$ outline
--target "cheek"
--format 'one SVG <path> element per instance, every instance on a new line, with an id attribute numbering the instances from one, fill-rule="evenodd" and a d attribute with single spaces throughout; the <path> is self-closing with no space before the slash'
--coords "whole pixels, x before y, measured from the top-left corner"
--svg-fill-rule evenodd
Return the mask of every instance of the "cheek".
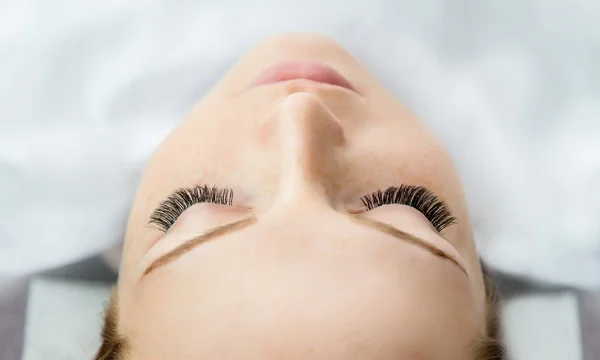
<path id="1" fill-rule="evenodd" d="M 366 129 L 356 143 L 357 154 L 369 154 L 369 156 L 363 156 L 367 161 L 360 166 L 375 171 L 388 173 L 398 180 L 405 180 L 420 184 L 439 188 L 442 182 L 450 181 L 455 185 L 454 181 L 457 180 L 451 158 L 440 142 L 424 126 L 417 122 L 407 123 L 399 120 L 386 122 L 378 126 L 372 126 Z M 376 166 L 386 166 L 386 169 L 377 169 Z"/>

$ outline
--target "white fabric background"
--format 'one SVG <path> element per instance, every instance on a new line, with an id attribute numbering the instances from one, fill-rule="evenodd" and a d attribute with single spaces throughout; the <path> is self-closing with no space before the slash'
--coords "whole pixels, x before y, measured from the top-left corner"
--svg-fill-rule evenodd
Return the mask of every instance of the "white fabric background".
<path id="1" fill-rule="evenodd" d="M 464 180 L 482 256 L 497 269 L 546 282 L 600 288 L 600 21 L 600 2 L 592 0 L 510 0 L 501 2 L 420 0 L 286 1 L 180 1 L 152 0 L 146 1 L 2 0 L 0 10 L 0 273 L 19 274 L 67 263 L 100 251 L 121 240 L 127 213 L 143 163 L 160 140 L 247 49 L 269 35 L 285 31 L 318 31 L 335 37 L 367 65 L 438 133 L 455 157 Z"/>

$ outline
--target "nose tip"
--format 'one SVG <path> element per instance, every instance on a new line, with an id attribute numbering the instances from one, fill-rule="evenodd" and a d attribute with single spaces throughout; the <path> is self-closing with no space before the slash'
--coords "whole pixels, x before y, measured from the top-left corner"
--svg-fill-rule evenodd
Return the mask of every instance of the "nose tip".
<path id="1" fill-rule="evenodd" d="M 309 131 L 312 135 L 313 140 L 326 140 L 329 145 L 341 145 L 344 141 L 344 130 L 339 120 L 315 94 L 299 92 L 290 95 L 282 102 L 281 106 L 284 119 L 283 124 L 288 126 L 295 127 L 292 132 L 300 130 Z"/>

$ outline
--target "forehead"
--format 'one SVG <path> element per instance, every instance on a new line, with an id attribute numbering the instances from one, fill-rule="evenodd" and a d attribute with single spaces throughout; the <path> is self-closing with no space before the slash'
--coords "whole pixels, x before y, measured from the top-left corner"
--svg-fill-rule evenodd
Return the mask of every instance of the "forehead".
<path id="1" fill-rule="evenodd" d="M 275 353 L 293 359 L 295 354 L 306 354 L 311 348 L 316 359 L 389 359 L 409 352 L 414 354 L 459 353 L 464 350 L 475 328 L 471 291 L 465 277 L 457 271 L 453 272 L 449 264 L 404 243 L 385 244 L 375 237 L 369 239 L 368 246 L 360 229 L 326 229 L 311 232 L 312 242 L 298 247 L 307 239 L 286 239 L 269 237 L 265 228 L 257 227 L 226 239 L 221 239 L 178 261 L 143 284 L 133 306 L 124 315 L 124 332 L 136 339 L 133 348 L 159 353 L 164 351 L 196 358 L 234 359 L 243 355 L 247 358 L 267 359 Z M 342 247 L 339 241 L 355 236 Z M 432 347 L 432 338 L 439 339 L 434 343 L 440 348 Z M 277 240 L 281 246 L 272 246 Z M 290 253 L 292 241 L 295 249 Z"/>

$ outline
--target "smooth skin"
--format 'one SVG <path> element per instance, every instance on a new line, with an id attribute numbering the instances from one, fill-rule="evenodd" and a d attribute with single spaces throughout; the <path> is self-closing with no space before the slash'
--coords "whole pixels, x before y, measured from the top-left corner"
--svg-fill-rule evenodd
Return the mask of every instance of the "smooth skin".
<path id="1" fill-rule="evenodd" d="M 458 175 L 448 153 L 422 122 L 380 84 L 371 72 L 335 41 L 322 35 L 297 34 L 272 37 L 250 50 L 200 102 L 160 146 L 146 168 L 129 219 L 118 287 L 119 314 L 118 329 L 130 340 L 132 359 L 354 360 L 427 359 L 461 360 L 469 358 L 470 344 L 484 332 L 484 286 L 467 207 Z M 360 197 L 399 184 L 424 185 L 447 204 L 457 221 L 439 234 L 419 211 L 404 205 L 386 205 L 366 212 Z M 150 213 L 175 190 L 200 184 L 234 189 L 233 205 L 197 204 L 186 210 L 166 234 L 148 225 Z M 264 70 L 283 60 L 312 60 L 331 66 L 349 80 L 356 90 L 300 79 L 253 87 L 248 85 Z M 216 227 L 252 217 L 245 227 L 212 239 L 144 276 L 148 265 L 175 247 Z M 375 220 L 419 238 L 456 260 L 456 264 L 425 249 L 357 221 L 356 217 Z"/>

